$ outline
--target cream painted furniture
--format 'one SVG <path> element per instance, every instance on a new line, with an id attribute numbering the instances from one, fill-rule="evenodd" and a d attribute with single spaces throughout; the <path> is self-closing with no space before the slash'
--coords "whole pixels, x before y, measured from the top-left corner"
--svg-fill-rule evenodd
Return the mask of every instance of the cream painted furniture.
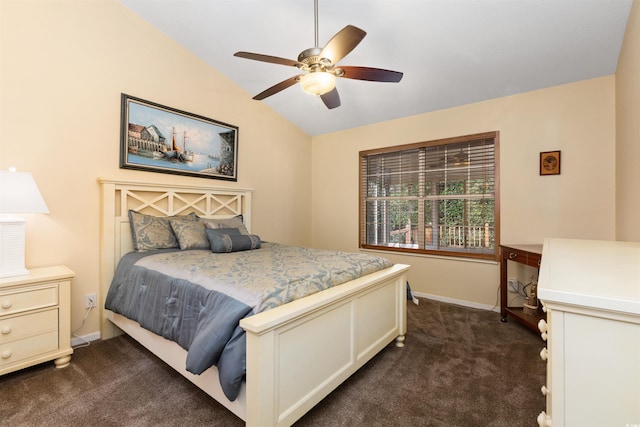
<path id="1" fill-rule="evenodd" d="M 545 239 L 538 286 L 538 295 L 547 312 L 547 321 L 540 320 L 539 328 L 548 345 L 539 354 L 547 364 L 547 383 L 541 390 L 546 396 L 546 410 L 538 416 L 539 426 L 567 427 L 640 426 L 640 243 L 560 239 Z"/>
<path id="2" fill-rule="evenodd" d="M 31 269 L 27 275 L 4 278 L 0 279 L 0 375 L 52 360 L 58 369 L 69 365 L 73 351 L 70 344 L 70 282 L 76 273 L 64 266 Z"/>
<path id="3" fill-rule="evenodd" d="M 222 391 L 215 365 L 198 376 L 185 370 L 186 351 L 177 344 L 142 328 L 139 324 L 111 311 L 102 309 L 102 339 L 112 337 L 120 330 L 124 331 L 252 427 L 290 426 L 390 343 L 395 341 L 398 347 L 403 347 L 406 330 L 406 272 L 410 266 L 397 264 L 391 267 L 243 319 L 239 324 L 246 330 L 246 379 L 236 400 L 230 402 Z M 251 190 L 234 188 L 218 188 L 206 185 L 174 185 L 100 179 L 102 196 L 101 295 L 106 296 L 120 256 L 134 248 L 127 214 L 129 209 L 152 215 L 178 215 L 193 212 L 204 218 L 225 218 L 242 214 L 247 228 L 251 230 Z"/>

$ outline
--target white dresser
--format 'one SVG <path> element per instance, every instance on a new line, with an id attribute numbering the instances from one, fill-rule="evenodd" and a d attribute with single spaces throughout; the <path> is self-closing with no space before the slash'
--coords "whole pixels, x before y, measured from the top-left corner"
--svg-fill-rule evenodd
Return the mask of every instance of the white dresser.
<path id="1" fill-rule="evenodd" d="M 547 346 L 539 353 L 547 363 L 547 383 L 541 390 L 546 396 L 546 410 L 538 416 L 539 426 L 568 427 L 640 427 L 640 243 L 561 239 L 545 239 L 538 285 L 538 296 L 547 312 L 547 321 L 541 320 L 539 326 Z"/>
<path id="2" fill-rule="evenodd" d="M 70 281 L 75 273 L 63 265 L 50 267 L 31 269 L 28 275 L 17 276 L 0 279 L 0 375 L 50 360 L 55 360 L 55 366 L 61 368 L 69 365 L 73 351 L 70 345 Z"/>

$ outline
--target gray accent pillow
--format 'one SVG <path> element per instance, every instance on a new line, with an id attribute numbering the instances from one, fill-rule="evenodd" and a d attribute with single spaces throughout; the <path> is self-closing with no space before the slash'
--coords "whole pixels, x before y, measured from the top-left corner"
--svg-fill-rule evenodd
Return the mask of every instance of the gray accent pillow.
<path id="1" fill-rule="evenodd" d="M 207 228 L 206 232 L 212 252 L 217 253 L 225 253 L 248 250 L 257 249 L 261 248 L 261 241 L 259 236 L 255 235 L 248 235 L 240 234 L 237 228 L 231 229 L 233 234 L 224 233 L 219 230 L 226 230 L 224 229 L 215 229 Z"/>
<path id="2" fill-rule="evenodd" d="M 134 248 L 136 251 L 141 252 L 153 250 L 179 247 L 178 241 L 173 231 L 169 222 L 170 218 L 182 221 L 197 221 L 198 217 L 193 213 L 187 215 L 170 217 L 161 217 L 143 214 L 130 210 L 128 213 L 131 229 Z"/>
<path id="3" fill-rule="evenodd" d="M 237 228 L 240 232 L 240 234 L 249 235 L 249 232 L 244 224 L 242 215 L 238 215 L 230 218 L 222 219 L 203 219 L 207 228 L 215 229 L 226 228 Z"/>
<path id="4" fill-rule="evenodd" d="M 238 235 L 243 235 L 243 234 L 239 228 L 216 228 L 218 229 L 213 229 L 212 231 L 219 234 Z"/>
<path id="5" fill-rule="evenodd" d="M 187 221 L 171 218 L 169 222 L 174 233 L 178 241 L 181 250 L 196 249 L 210 249 L 210 246 L 208 238 L 205 232 L 205 224 L 200 221 Z"/>

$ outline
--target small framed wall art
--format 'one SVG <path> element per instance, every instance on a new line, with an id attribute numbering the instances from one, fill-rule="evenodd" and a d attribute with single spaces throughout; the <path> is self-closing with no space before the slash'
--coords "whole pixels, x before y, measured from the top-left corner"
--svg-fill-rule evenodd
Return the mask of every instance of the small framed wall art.
<path id="1" fill-rule="evenodd" d="M 550 151 L 546 152 L 540 152 L 540 175 L 559 175 L 561 168 L 561 151 Z"/>

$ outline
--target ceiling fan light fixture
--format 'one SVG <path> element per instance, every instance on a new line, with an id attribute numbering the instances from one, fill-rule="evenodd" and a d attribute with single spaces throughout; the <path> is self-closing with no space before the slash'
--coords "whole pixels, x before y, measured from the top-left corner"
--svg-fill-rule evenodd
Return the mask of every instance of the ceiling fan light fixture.
<path id="1" fill-rule="evenodd" d="M 336 76 L 332 73 L 321 71 L 317 71 L 315 72 L 311 72 L 300 77 L 300 84 L 303 91 L 309 94 L 316 95 L 323 95 L 334 89 L 336 81 Z"/>
<path id="2" fill-rule="evenodd" d="M 315 46 L 303 51 L 298 55 L 297 61 L 279 57 L 242 51 L 236 52 L 234 56 L 258 61 L 295 67 L 303 73 L 289 78 L 274 85 L 253 97 L 254 100 L 262 100 L 298 83 L 305 93 L 320 96 L 322 101 L 329 110 L 340 106 L 340 97 L 335 87 L 336 77 L 359 80 L 378 82 L 399 82 L 404 74 L 400 72 L 376 68 L 355 66 L 345 66 L 337 67 L 336 64 L 353 50 L 362 40 L 367 35 L 365 31 L 352 25 L 347 25 L 330 39 L 324 47 L 319 47 L 318 36 L 318 0 L 314 0 L 315 38 Z"/>

